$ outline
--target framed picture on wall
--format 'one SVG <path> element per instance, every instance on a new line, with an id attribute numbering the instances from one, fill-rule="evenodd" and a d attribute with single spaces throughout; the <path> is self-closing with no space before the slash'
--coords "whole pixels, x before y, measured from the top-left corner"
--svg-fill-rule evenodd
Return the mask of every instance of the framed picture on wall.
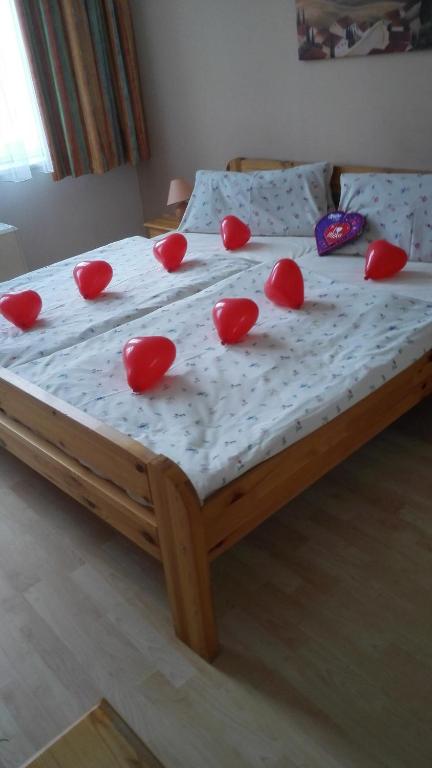
<path id="1" fill-rule="evenodd" d="M 432 47 L 432 0 L 351 0 L 296 0 L 297 25 L 299 56 L 300 60 L 314 60 L 386 53 L 403 53 Z"/>

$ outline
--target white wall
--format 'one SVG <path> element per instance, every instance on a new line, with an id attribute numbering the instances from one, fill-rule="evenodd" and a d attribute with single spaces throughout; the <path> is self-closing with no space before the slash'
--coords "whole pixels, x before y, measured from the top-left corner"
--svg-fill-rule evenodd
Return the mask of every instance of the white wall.
<path id="1" fill-rule="evenodd" d="M 17 183 L 0 181 L 0 221 L 17 226 L 29 270 L 85 251 L 132 234 L 143 234 L 143 215 L 136 169 L 124 166 L 101 176 L 86 175 L 77 179 L 70 178 L 54 183 L 49 175 L 38 173 L 31 180 Z"/>
<path id="2" fill-rule="evenodd" d="M 358 163 L 432 169 L 432 101 L 430 91 L 431 51 L 318 62 L 298 61 L 294 0 L 132 0 L 152 156 L 138 171 L 145 218 L 164 210 L 169 179 L 179 175 L 192 179 L 198 167 L 222 168 L 235 155 L 265 156 L 300 160 L 327 159 L 341 163 Z M 144 232 L 136 170 L 124 167 L 103 175 L 54 182 L 42 174 L 28 182 L 16 184 L 0 182 L 0 220 L 18 226 L 30 269 L 69 256 L 131 234 Z"/>
<path id="3" fill-rule="evenodd" d="M 328 159 L 334 162 L 432 169 L 432 105 L 430 79 L 432 52 L 385 55 L 319 62 L 299 62 L 297 55 L 295 0 L 132 0 L 150 133 L 153 160 L 140 175 L 147 213 L 155 213 L 164 204 L 168 179 L 180 175 L 192 177 L 198 167 L 222 168 L 235 155 L 261 156 L 299 160 Z"/>

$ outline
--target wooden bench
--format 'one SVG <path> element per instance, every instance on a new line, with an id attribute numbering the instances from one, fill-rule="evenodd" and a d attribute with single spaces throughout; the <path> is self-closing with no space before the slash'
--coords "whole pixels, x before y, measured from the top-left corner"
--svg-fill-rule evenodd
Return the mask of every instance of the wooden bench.
<path id="1" fill-rule="evenodd" d="M 22 768 L 132 768 L 163 768 L 163 766 L 110 705 L 107 701 L 103 700 L 99 704 Z"/>

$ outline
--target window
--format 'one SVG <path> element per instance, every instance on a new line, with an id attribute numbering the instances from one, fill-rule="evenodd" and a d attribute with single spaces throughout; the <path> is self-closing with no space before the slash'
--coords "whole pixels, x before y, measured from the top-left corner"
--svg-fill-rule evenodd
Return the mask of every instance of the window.
<path id="1" fill-rule="evenodd" d="M 46 172 L 50 172 L 52 167 L 26 53 L 15 7 L 14 0 L 0 0 L 0 180 L 20 181 L 31 177 L 31 167 L 35 166 Z"/>

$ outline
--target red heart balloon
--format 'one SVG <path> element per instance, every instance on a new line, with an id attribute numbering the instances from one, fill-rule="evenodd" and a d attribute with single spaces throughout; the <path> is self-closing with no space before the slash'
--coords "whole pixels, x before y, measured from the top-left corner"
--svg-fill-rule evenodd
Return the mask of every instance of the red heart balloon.
<path id="1" fill-rule="evenodd" d="M 257 305 L 253 300 L 246 298 L 231 298 L 229 299 L 223 299 L 217 302 L 212 311 L 214 324 L 221 340 L 222 344 L 233 344 L 241 341 L 255 324 L 259 315 L 259 309 Z"/>
<path id="2" fill-rule="evenodd" d="M 365 273 L 365 279 L 379 280 L 391 277 L 396 274 L 404 268 L 408 260 L 408 256 L 404 249 L 394 245 L 385 240 L 376 240 L 370 244 L 366 252 Z"/>
<path id="3" fill-rule="evenodd" d="M 235 250 L 244 246 L 250 239 L 251 235 L 251 231 L 248 225 L 235 216 L 229 215 L 222 220 L 220 227 L 223 243 L 226 250 Z"/>
<path id="4" fill-rule="evenodd" d="M 164 375 L 172 365 L 176 357 L 176 346 L 169 338 L 158 336 L 149 336 L 147 337 L 136 337 L 127 342 L 123 350 L 123 360 L 129 386 L 136 393 L 141 393 L 153 387 Z"/>
<path id="5" fill-rule="evenodd" d="M 94 299 L 106 288 L 111 281 L 113 276 L 113 271 L 111 266 L 108 262 L 101 260 L 79 262 L 75 267 L 73 271 L 73 275 L 79 291 L 84 299 Z"/>
<path id="6" fill-rule="evenodd" d="M 169 273 L 178 269 L 182 262 L 187 250 L 187 239 L 182 233 L 172 233 L 156 243 L 153 248 L 153 253 L 155 257 Z"/>
<path id="7" fill-rule="evenodd" d="M 296 262 L 289 258 L 285 258 L 277 262 L 274 266 L 265 284 L 264 289 L 267 298 L 277 305 L 294 309 L 300 309 L 304 302 L 304 282 L 302 273 Z"/>
<path id="8" fill-rule="evenodd" d="M 42 306 L 42 301 L 40 295 L 31 289 L 13 294 L 4 294 L 0 299 L 0 313 L 10 322 L 22 330 L 28 330 L 34 325 L 40 313 Z"/>

